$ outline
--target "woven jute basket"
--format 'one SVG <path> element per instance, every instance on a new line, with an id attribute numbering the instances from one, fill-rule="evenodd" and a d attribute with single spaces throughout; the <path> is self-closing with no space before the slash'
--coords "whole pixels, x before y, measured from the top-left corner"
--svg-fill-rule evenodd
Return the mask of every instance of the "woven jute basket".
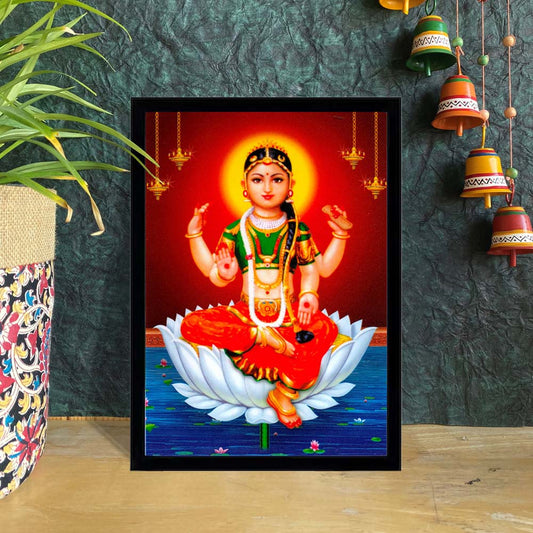
<path id="1" fill-rule="evenodd" d="M 55 203 L 46 197 L 30 189 L 18 186 L 2 185 L 0 189 L 0 425 L 0 498 L 8 495 L 20 485 L 30 474 L 42 453 L 46 436 L 48 409 L 50 337 L 54 297 L 53 263 L 55 247 Z"/>

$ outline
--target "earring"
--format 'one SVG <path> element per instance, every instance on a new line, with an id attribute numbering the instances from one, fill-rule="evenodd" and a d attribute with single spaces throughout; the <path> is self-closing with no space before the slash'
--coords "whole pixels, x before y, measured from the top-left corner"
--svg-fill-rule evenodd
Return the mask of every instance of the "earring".
<path id="1" fill-rule="evenodd" d="M 242 195 L 243 193 L 244 199 L 245 202 L 250 202 L 249 197 L 248 199 L 249 194 L 247 190 L 243 190 Z"/>
<path id="2" fill-rule="evenodd" d="M 292 189 L 289 189 L 286 202 L 289 203 L 293 203 L 293 202 L 292 198 L 294 193 Z"/>

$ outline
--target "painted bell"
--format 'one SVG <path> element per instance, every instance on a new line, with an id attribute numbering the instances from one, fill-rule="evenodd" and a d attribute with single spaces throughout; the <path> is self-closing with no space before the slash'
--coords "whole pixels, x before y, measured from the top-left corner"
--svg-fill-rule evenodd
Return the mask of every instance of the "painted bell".
<path id="1" fill-rule="evenodd" d="M 417 6 L 425 2 L 425 0 L 379 0 L 380 5 L 387 9 L 394 10 L 402 10 L 404 14 L 408 15 L 409 9 Z"/>
<path id="2" fill-rule="evenodd" d="M 431 76 L 432 71 L 444 69 L 449 67 L 455 64 L 457 60 L 455 55 L 451 50 L 447 27 L 441 17 L 433 15 L 429 15 L 420 19 L 415 29 L 415 34 L 412 47 L 411 54 L 406 64 L 409 69 L 419 72 L 425 72 L 426 76 Z"/>
<path id="3" fill-rule="evenodd" d="M 533 233 L 530 220 L 523 207 L 513 206 L 499 208 L 493 220 L 493 229 L 492 242 L 488 254 L 497 255 L 509 255 L 509 264 L 512 268 L 516 266 L 516 254 L 533 254 Z"/>
<path id="4" fill-rule="evenodd" d="M 480 113 L 476 97 L 474 85 L 466 75 L 458 74 L 450 77 L 446 80 L 441 90 L 440 100 L 436 116 L 432 123 L 435 128 L 447 130 L 455 130 L 458 136 L 462 136 L 464 129 L 471 129 L 482 125 L 484 121 Z"/>
<path id="5" fill-rule="evenodd" d="M 484 198 L 485 202 L 485 208 L 491 208 L 491 196 L 510 194 L 511 191 L 503 173 L 500 159 L 494 149 L 490 148 L 479 148 L 471 151 L 466 162 L 465 180 L 464 187 L 461 197 L 472 198 Z"/>

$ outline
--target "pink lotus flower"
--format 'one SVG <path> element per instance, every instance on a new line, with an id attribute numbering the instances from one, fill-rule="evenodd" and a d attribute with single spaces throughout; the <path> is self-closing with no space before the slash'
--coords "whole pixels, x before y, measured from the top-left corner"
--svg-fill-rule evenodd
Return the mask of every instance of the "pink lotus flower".
<path id="1" fill-rule="evenodd" d="M 224 449 L 221 447 L 217 448 L 219 449 L 214 449 L 214 452 L 217 454 L 224 454 L 228 452 L 230 450 L 228 449 Z"/>
<path id="2" fill-rule="evenodd" d="M 167 360 L 163 358 L 162 360 L 161 358 L 160 364 L 162 367 L 166 367 L 168 365 L 168 361 Z"/>
<path id="3" fill-rule="evenodd" d="M 315 440 L 312 440 L 310 444 L 310 449 L 314 451 L 315 452 L 319 450 L 319 442 Z"/>
<path id="4" fill-rule="evenodd" d="M 149 404 L 149 402 L 148 398 L 145 398 L 145 406 L 146 408 Z"/>

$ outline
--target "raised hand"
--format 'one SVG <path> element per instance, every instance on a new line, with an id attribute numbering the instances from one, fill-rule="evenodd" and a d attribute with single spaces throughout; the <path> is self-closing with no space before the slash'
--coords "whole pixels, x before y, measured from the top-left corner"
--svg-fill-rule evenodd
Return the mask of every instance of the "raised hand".
<path id="1" fill-rule="evenodd" d="M 331 206 L 327 205 L 321 210 L 329 216 L 328 224 L 333 231 L 341 235 L 347 234 L 349 229 L 353 228 L 353 224 L 347 219 L 347 213 L 336 205 Z"/>
<path id="2" fill-rule="evenodd" d="M 215 261 L 217 265 L 218 275 L 223 281 L 230 281 L 234 279 L 238 271 L 238 263 L 235 255 L 231 252 L 226 243 L 222 243 L 218 248 L 215 255 Z"/>
<path id="3" fill-rule="evenodd" d="M 205 221 L 207 211 L 209 207 L 209 203 L 206 203 L 201 206 L 195 208 L 193 217 L 191 219 L 188 225 L 187 232 L 190 236 L 201 232 L 205 224 L 206 220 Z"/>

